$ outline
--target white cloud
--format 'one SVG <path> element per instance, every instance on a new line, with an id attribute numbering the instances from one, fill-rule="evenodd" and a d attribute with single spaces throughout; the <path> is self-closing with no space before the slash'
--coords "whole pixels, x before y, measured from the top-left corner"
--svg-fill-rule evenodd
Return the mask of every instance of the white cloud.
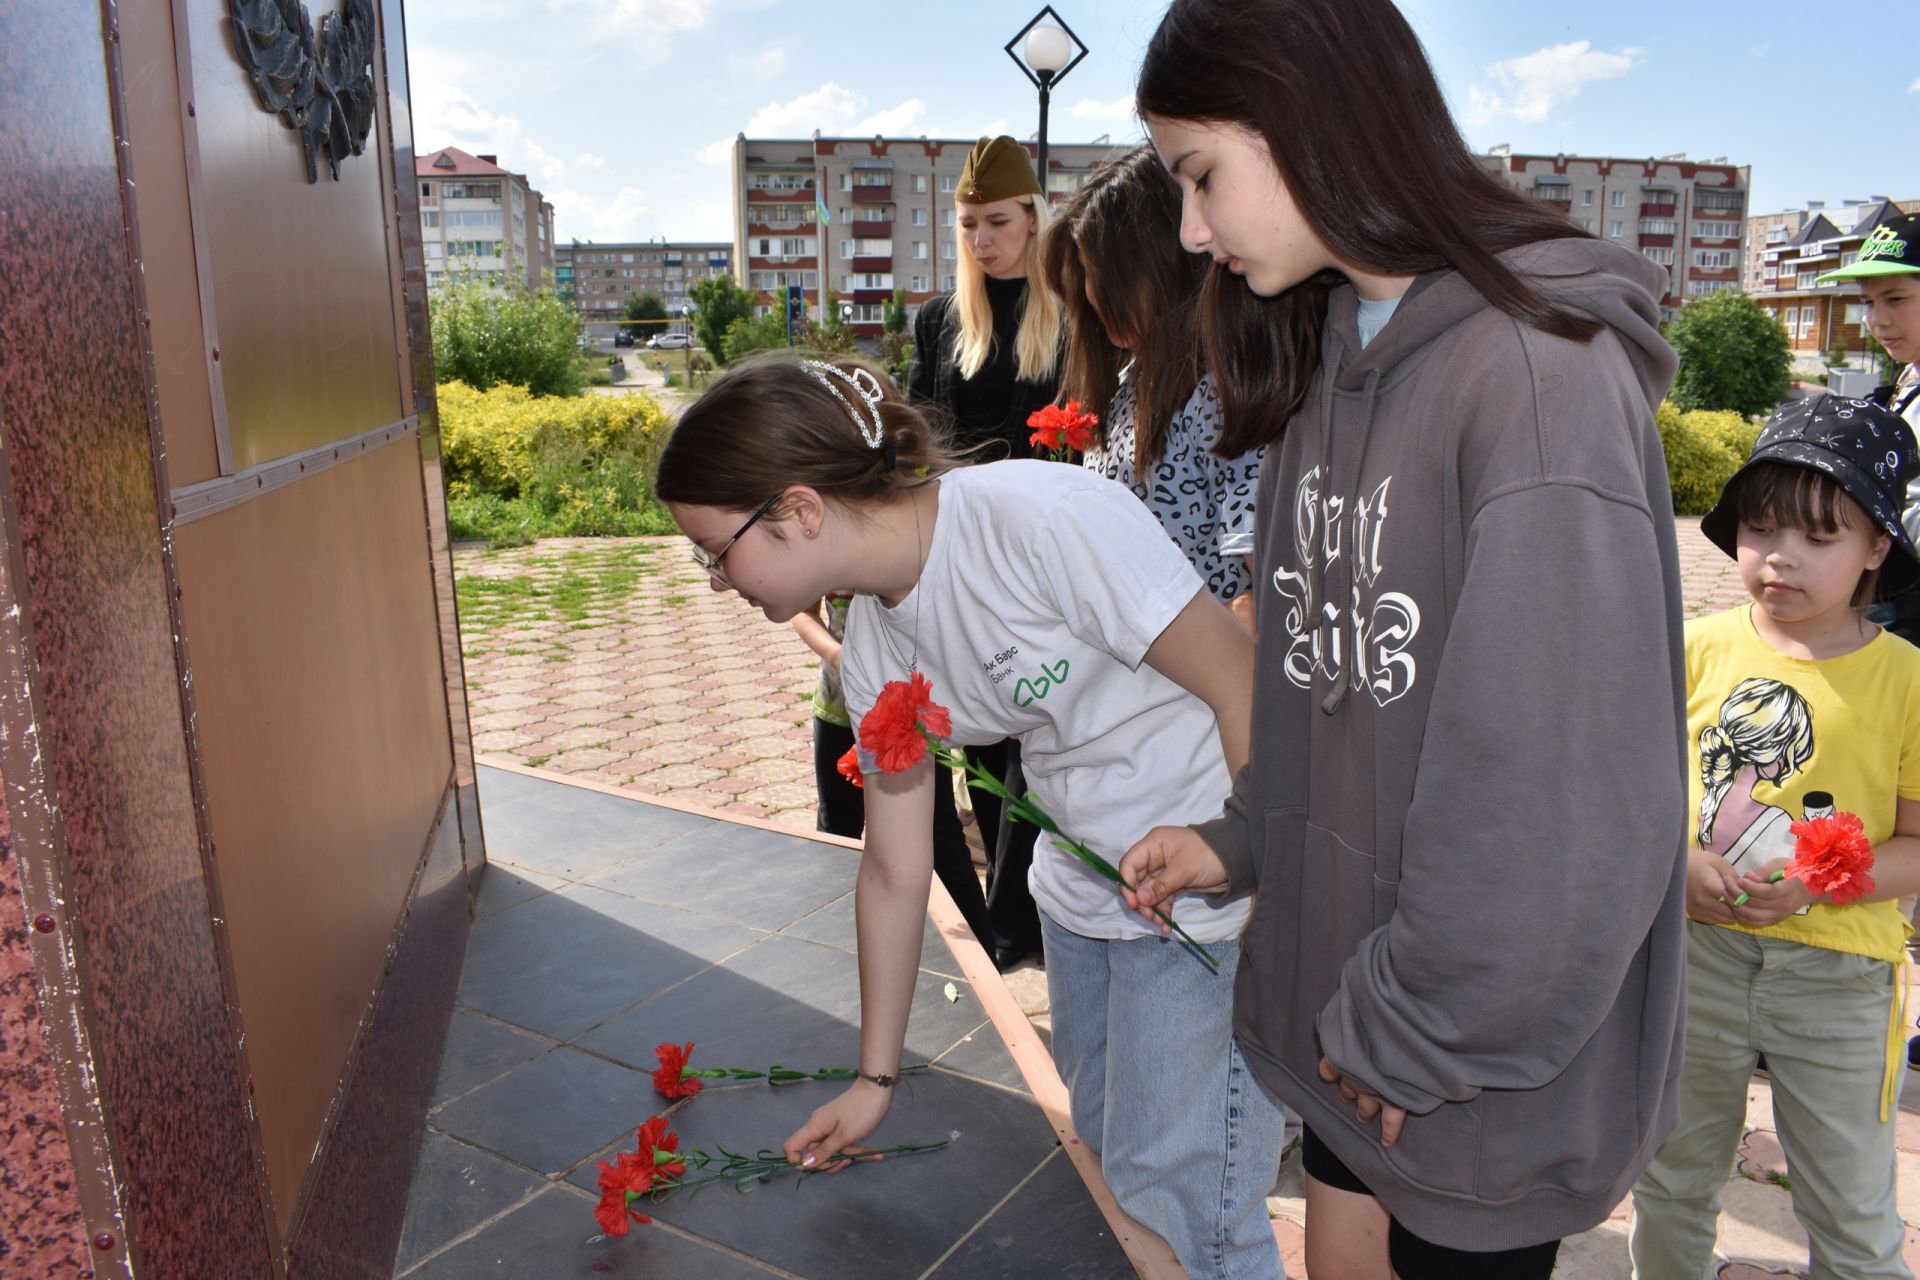
<path id="1" fill-rule="evenodd" d="M 583 152 L 575 156 L 573 164 L 576 169 L 604 169 L 608 167 L 607 161 L 599 156 L 589 152 Z"/>
<path id="2" fill-rule="evenodd" d="M 1587 85 L 1626 74 L 1644 60 L 1645 50 L 1633 46 L 1611 53 L 1592 49 L 1588 41 L 1582 40 L 1550 46 L 1493 64 L 1487 72 L 1495 87 L 1470 86 L 1466 118 L 1470 124 L 1480 125 L 1502 117 L 1524 123 L 1540 123 L 1579 94 Z"/>
<path id="3" fill-rule="evenodd" d="M 491 113 L 465 92 L 437 83 L 430 87 L 417 83 L 413 100 L 415 146 L 424 154 L 451 145 L 474 154 L 495 154 L 503 168 L 528 174 L 537 188 L 548 189 L 563 180 L 569 166 L 528 134 L 516 116 Z"/>
<path id="4" fill-rule="evenodd" d="M 1134 98 L 1130 95 L 1105 103 L 1090 99 L 1084 99 L 1074 104 L 1069 113 L 1075 120 L 1131 120 L 1136 112 Z"/>
<path id="5" fill-rule="evenodd" d="M 744 76 L 759 80 L 769 80 L 783 73 L 788 65 L 788 54 L 784 48 L 774 47 L 746 57 L 728 53 L 727 62 L 730 73 L 736 76 Z"/>
<path id="6" fill-rule="evenodd" d="M 658 57 L 665 57 L 665 44 L 673 35 L 704 28 L 716 5 L 714 0 L 553 0 L 553 8 L 583 10 L 599 35 L 629 38 L 644 47 L 655 46 Z"/>
<path id="7" fill-rule="evenodd" d="M 1920 78 L 1916 78 L 1913 83 L 1908 87 L 1908 94 L 1915 94 L 1920 93 Z"/>
<path id="8" fill-rule="evenodd" d="M 921 99 L 912 98 L 892 107 L 873 114 L 845 130 L 850 136 L 884 135 L 901 136 L 925 131 L 914 127 L 925 118 L 927 106 Z"/>
<path id="9" fill-rule="evenodd" d="M 928 109 L 925 102 L 914 97 L 876 112 L 868 112 L 869 99 L 830 80 L 819 88 L 786 101 L 770 101 L 755 112 L 740 130 L 753 138 L 810 138 L 816 129 L 827 135 L 860 136 L 927 132 L 923 123 Z M 728 164 L 734 139 L 728 138 L 705 145 L 695 155 L 702 165 Z"/>
<path id="10" fill-rule="evenodd" d="M 653 210 L 644 191 L 627 185 L 610 197 L 602 197 L 574 190 L 556 191 L 547 196 L 555 208 L 557 238 L 616 242 L 641 238 L 652 233 Z"/>

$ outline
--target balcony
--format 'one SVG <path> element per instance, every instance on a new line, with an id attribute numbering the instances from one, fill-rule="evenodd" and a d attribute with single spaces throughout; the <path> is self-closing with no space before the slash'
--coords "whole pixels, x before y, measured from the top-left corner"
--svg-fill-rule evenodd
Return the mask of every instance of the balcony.
<path id="1" fill-rule="evenodd" d="M 779 190 L 754 188 L 748 190 L 750 203 L 812 203 L 814 199 L 814 187 L 810 184 L 803 188 L 791 190 Z"/>
<path id="2" fill-rule="evenodd" d="M 889 219 L 855 219 L 848 224 L 852 235 L 862 239 L 892 239 L 894 223 Z"/>
<path id="3" fill-rule="evenodd" d="M 1639 247 L 1644 248 L 1654 247 L 1659 248 L 1670 248 L 1674 246 L 1675 236 L 1671 234 L 1661 234 L 1641 233 L 1638 239 Z"/>
<path id="4" fill-rule="evenodd" d="M 892 290 L 883 288 L 873 289 L 862 288 L 853 290 L 850 297 L 850 301 L 857 305 L 882 305 L 891 300 Z"/>
<path id="5" fill-rule="evenodd" d="M 1544 206 L 1551 208 L 1563 215 L 1571 215 L 1572 203 L 1570 199 L 1539 195 L 1535 195 L 1536 201 Z"/>
<path id="6" fill-rule="evenodd" d="M 852 258 L 851 269 L 857 273 L 880 272 L 892 272 L 894 264 L 893 259 L 890 255 L 866 255 Z"/>
<path id="7" fill-rule="evenodd" d="M 799 235 L 811 236 L 814 231 L 814 224 L 809 221 L 796 221 L 787 222 L 765 223 L 748 222 L 747 232 L 748 238 L 781 238 Z M 726 265 L 723 259 L 719 265 Z"/>
<path id="8" fill-rule="evenodd" d="M 1640 216 L 1644 218 L 1661 218 L 1668 219 L 1675 218 L 1677 214 L 1677 205 L 1671 204 L 1642 203 L 1640 207 Z"/>
<path id="9" fill-rule="evenodd" d="M 854 186 L 851 191 L 853 204 L 874 204 L 891 203 L 893 199 L 892 186 L 889 184 L 884 186 Z"/>

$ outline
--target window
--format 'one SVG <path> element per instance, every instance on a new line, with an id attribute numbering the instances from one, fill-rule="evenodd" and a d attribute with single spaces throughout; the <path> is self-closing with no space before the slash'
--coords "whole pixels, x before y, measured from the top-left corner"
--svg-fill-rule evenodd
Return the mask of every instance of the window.
<path id="1" fill-rule="evenodd" d="M 1845 305 L 1844 323 L 1857 326 L 1865 323 L 1867 307 L 1864 303 L 1850 303 Z"/>
<path id="2" fill-rule="evenodd" d="M 941 287 L 943 291 L 951 292 L 956 288 L 957 280 L 956 276 L 952 274 L 946 274 L 941 277 Z"/>
<path id="3" fill-rule="evenodd" d="M 1643 255 L 1652 261 L 1667 267 L 1673 266 L 1675 262 L 1675 249 L 1668 247 L 1649 247 L 1642 250 Z"/>
<path id="4" fill-rule="evenodd" d="M 1610 201 L 1611 207 L 1618 209 L 1624 207 L 1625 203 L 1625 192 L 1617 190 L 1611 193 Z"/>
<path id="5" fill-rule="evenodd" d="M 1739 234 L 1739 223 L 1735 221 L 1718 221 L 1694 220 L 1693 225 L 1693 236 L 1704 238 L 1736 238 Z"/>
<path id="6" fill-rule="evenodd" d="M 852 175 L 853 187 L 860 188 L 892 187 L 892 175 L 890 171 L 878 170 L 859 170 Z"/>
<path id="7" fill-rule="evenodd" d="M 633 268 L 626 268 L 621 270 L 622 277 L 627 278 L 633 278 L 635 274 Z"/>
<path id="8" fill-rule="evenodd" d="M 952 194 L 957 188 L 957 174 L 943 174 L 940 178 L 939 191 L 944 194 Z"/>
<path id="9" fill-rule="evenodd" d="M 631 263 L 635 260 L 633 253 L 623 253 L 620 257 L 621 263 Z"/>
<path id="10" fill-rule="evenodd" d="M 1799 336 L 1803 338 L 1811 336 L 1815 333 L 1817 322 L 1817 308 L 1811 305 L 1800 307 L 1800 315 Z"/>
<path id="11" fill-rule="evenodd" d="M 1581 193 L 1581 204 L 1584 206 L 1591 206 L 1594 202 L 1594 191 L 1591 189 L 1583 189 Z"/>
<path id="12" fill-rule="evenodd" d="M 444 246 L 437 242 L 431 242 L 424 245 L 426 259 L 435 260 L 443 258 L 444 254 Z"/>
<path id="13" fill-rule="evenodd" d="M 1855 263 L 1858 259 L 1859 255 L 1858 251 L 1848 251 L 1842 253 L 1840 261 L 1841 267 L 1849 266 Z"/>
<path id="14" fill-rule="evenodd" d="M 448 227 L 488 227 L 497 228 L 501 226 L 501 213 L 495 211 L 449 211 L 444 214 L 444 225 Z"/>
<path id="15" fill-rule="evenodd" d="M 911 191 L 916 194 L 925 194 L 928 190 L 928 174 L 914 174 L 911 180 Z"/>
<path id="16" fill-rule="evenodd" d="M 1613 220 L 1608 223 L 1609 227 L 1608 236 L 1616 238 L 1621 237 L 1624 233 L 1624 223 L 1620 220 Z"/>
<path id="17" fill-rule="evenodd" d="M 952 230 L 956 225 L 956 212 L 950 205 L 942 209 L 941 226 Z"/>
<path id="18" fill-rule="evenodd" d="M 926 241 L 917 240 L 912 243 L 912 257 L 917 260 L 925 260 L 928 256 L 928 246 Z"/>
<path id="19" fill-rule="evenodd" d="M 1593 220 L 1589 218 L 1581 218 L 1579 223 L 1583 230 L 1592 233 L 1595 229 L 1595 225 Z"/>
<path id="20" fill-rule="evenodd" d="M 1800 271 L 1797 276 L 1796 287 L 1802 289 L 1811 289 L 1815 287 L 1819 271 L 1815 270 Z"/>
<path id="21" fill-rule="evenodd" d="M 1677 234 L 1677 220 L 1656 218 L 1641 218 L 1639 228 L 1641 235 L 1665 235 L 1669 236 Z"/>
<path id="22" fill-rule="evenodd" d="M 1692 256 L 1692 265 L 1696 268 L 1708 270 L 1724 270 L 1736 265 L 1736 251 L 1725 249 L 1694 249 Z"/>
<path id="23" fill-rule="evenodd" d="M 915 292 L 927 292 L 930 288 L 930 277 L 926 275 L 912 275 L 910 279 L 910 289 Z"/>
<path id="24" fill-rule="evenodd" d="M 423 222 L 423 226 L 429 228 L 436 228 L 441 225 L 439 212 L 435 211 L 424 211 L 422 215 Z"/>
<path id="25" fill-rule="evenodd" d="M 928 210 L 923 207 L 916 207 L 911 210 L 910 222 L 912 226 L 923 227 L 928 225 Z"/>
<path id="26" fill-rule="evenodd" d="M 433 190 L 430 183 L 421 183 L 421 196 L 430 198 L 433 194 Z"/>
<path id="27" fill-rule="evenodd" d="M 1686 293 L 1690 297 L 1702 297 L 1738 287 L 1732 282 L 1692 280 L 1688 282 Z"/>
<path id="28" fill-rule="evenodd" d="M 849 173 L 844 173 L 840 175 L 839 186 L 839 190 L 843 192 L 850 192 L 853 185 L 853 176 Z"/>

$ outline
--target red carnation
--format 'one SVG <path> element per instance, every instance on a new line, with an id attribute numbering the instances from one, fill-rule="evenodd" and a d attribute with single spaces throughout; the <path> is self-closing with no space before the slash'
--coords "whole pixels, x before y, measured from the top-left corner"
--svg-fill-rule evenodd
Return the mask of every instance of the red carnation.
<path id="1" fill-rule="evenodd" d="M 704 1087 L 702 1080 L 687 1076 L 686 1070 L 694 1044 L 690 1041 L 682 1048 L 669 1043 L 662 1043 L 656 1048 L 660 1067 L 653 1073 L 654 1086 L 661 1095 L 669 1099 L 692 1097 Z"/>
<path id="2" fill-rule="evenodd" d="M 1047 405 L 1028 416 L 1027 425 L 1033 429 L 1029 443 L 1048 449 L 1056 459 L 1063 459 L 1067 452 L 1084 452 L 1093 444 L 1093 429 L 1100 420 L 1098 415 L 1084 412 L 1080 401 L 1070 399 L 1065 406 Z"/>
<path id="3" fill-rule="evenodd" d="M 627 1233 L 631 1220 L 644 1224 L 651 1223 L 651 1218 L 629 1207 L 628 1193 L 644 1194 L 651 1188 L 654 1171 L 649 1152 L 621 1152 L 613 1166 L 604 1161 L 598 1162 L 599 1185 L 603 1195 L 593 1212 L 604 1235 L 621 1236 Z"/>
<path id="4" fill-rule="evenodd" d="M 858 758 L 858 747 L 851 747 L 838 760 L 836 767 L 840 775 L 857 788 L 863 788 L 864 784 Z"/>
<path id="5" fill-rule="evenodd" d="M 1846 905 L 1874 891 L 1876 886 L 1868 873 L 1874 861 L 1874 852 L 1859 816 L 1850 812 L 1839 812 L 1828 816 L 1795 822 L 1788 828 L 1797 839 L 1795 856 L 1784 874 L 1799 878 L 1813 897 L 1829 897 L 1833 905 Z"/>
<path id="6" fill-rule="evenodd" d="M 925 757 L 928 749 L 927 735 L 942 739 L 952 732 L 949 710 L 931 701 L 931 683 L 917 671 L 906 681 L 888 681 L 858 729 L 859 745 L 873 756 L 881 773 L 897 774 L 914 767 Z"/>

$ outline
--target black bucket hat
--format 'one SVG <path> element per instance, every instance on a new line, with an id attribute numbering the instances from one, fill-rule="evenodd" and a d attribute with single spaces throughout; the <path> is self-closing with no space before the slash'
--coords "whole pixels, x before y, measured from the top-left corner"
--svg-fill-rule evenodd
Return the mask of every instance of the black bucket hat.
<path id="1" fill-rule="evenodd" d="M 1869 400 L 1823 395 L 1782 405 L 1766 422 L 1748 460 L 1728 483 L 1715 507 L 1702 520 L 1702 532 L 1730 557 L 1736 555 L 1737 519 L 1728 497 L 1741 477 L 1757 464 L 1770 462 L 1816 469 L 1828 475 L 1893 539 L 1893 548 L 1879 572 L 1879 594 L 1887 598 L 1920 583 L 1920 551 L 1900 520 L 1909 484 L 1920 474 L 1920 453 L 1912 430 L 1901 416 Z"/>

